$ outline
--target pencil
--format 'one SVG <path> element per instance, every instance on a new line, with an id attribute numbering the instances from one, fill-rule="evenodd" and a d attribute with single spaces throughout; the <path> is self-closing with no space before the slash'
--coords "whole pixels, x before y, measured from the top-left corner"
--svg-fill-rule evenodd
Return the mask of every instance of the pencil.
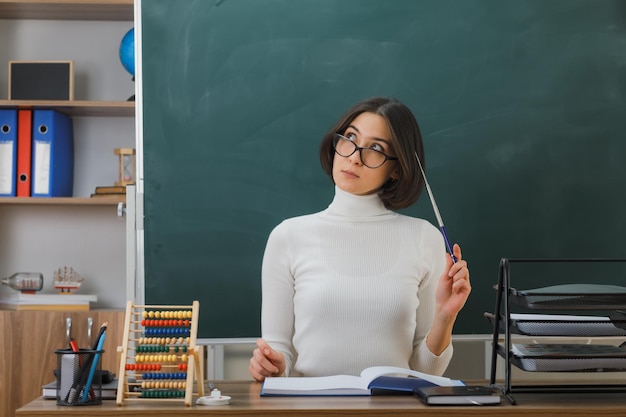
<path id="1" fill-rule="evenodd" d="M 100 355 L 100 351 L 102 348 L 106 335 L 105 331 L 99 336 L 98 343 L 95 355 L 92 361 L 91 368 L 88 375 L 88 378 L 83 389 L 82 400 L 83 403 L 87 401 L 87 397 L 90 390 L 94 375 L 96 370 Z"/>
<path id="2" fill-rule="evenodd" d="M 101 326 L 98 334 L 95 340 L 95 342 L 92 348 L 92 350 L 97 350 L 100 338 L 101 338 L 108 325 L 108 322 L 104 322 Z"/>
<path id="3" fill-rule="evenodd" d="M 67 403 L 71 404 L 75 403 L 80 395 L 82 389 L 84 390 L 90 375 L 92 366 L 94 359 L 95 354 L 91 353 L 93 354 L 88 355 L 87 359 L 82 367 L 80 368 L 79 377 L 70 390 L 67 397 Z M 96 344 L 93 346 L 92 351 L 98 350 L 98 346 L 101 339 L 107 327 L 108 322 L 104 322 L 101 327 L 96 340 Z"/>

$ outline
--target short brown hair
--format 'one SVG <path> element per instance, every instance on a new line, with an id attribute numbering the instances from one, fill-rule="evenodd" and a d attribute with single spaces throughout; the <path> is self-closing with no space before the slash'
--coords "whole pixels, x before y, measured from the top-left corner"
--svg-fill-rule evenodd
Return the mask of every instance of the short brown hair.
<path id="1" fill-rule="evenodd" d="M 370 112 L 382 116 L 387 122 L 392 136 L 391 143 L 398 160 L 400 174 L 398 179 L 390 179 L 384 184 L 379 192 L 380 197 L 386 208 L 395 210 L 406 208 L 416 202 L 420 195 L 424 186 L 424 179 L 421 174 L 415 154 L 417 154 L 425 168 L 423 145 L 420 129 L 414 115 L 408 107 L 394 98 L 373 97 L 356 104 L 348 110 L 330 130 L 323 137 L 320 147 L 320 159 L 322 167 L 332 181 L 332 173 L 334 157 L 333 137 L 335 133 L 343 133 L 356 117 L 365 112 Z"/>

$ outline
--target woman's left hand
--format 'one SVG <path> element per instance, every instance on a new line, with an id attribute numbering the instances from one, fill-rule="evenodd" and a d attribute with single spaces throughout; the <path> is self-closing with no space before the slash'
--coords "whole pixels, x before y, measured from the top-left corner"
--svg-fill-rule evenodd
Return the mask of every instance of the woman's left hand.
<path id="1" fill-rule="evenodd" d="M 463 260 L 460 246 L 454 243 L 453 252 L 458 261 L 454 263 L 450 254 L 446 254 L 446 267 L 444 272 L 440 278 L 436 292 L 437 313 L 441 318 L 445 318 L 449 320 L 455 320 L 457 315 L 465 304 L 471 291 L 470 277 L 467 261 Z"/>

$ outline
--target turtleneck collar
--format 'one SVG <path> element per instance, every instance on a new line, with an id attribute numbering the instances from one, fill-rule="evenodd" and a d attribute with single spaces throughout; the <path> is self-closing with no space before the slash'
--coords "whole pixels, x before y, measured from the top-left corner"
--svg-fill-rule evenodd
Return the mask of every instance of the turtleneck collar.
<path id="1" fill-rule="evenodd" d="M 385 208 L 383 203 L 377 193 L 363 196 L 349 193 L 335 186 L 335 195 L 333 200 L 325 212 L 330 215 L 346 217 L 357 217 L 359 218 L 377 216 L 394 215 L 394 212 Z"/>

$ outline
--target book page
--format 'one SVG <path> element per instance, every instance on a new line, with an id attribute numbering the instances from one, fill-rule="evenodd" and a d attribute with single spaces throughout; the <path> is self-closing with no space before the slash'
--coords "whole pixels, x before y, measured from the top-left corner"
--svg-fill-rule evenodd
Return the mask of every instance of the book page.
<path id="1" fill-rule="evenodd" d="M 444 377 L 432 375 L 408 369 L 390 366 L 376 366 L 367 368 L 361 372 L 361 377 L 367 387 L 372 380 L 383 375 L 400 375 L 404 376 L 408 375 L 426 380 L 427 381 L 440 386 L 460 386 L 465 385 L 462 381 L 454 380 Z"/>
<path id="2" fill-rule="evenodd" d="M 359 376 L 343 375 L 334 375 L 336 376 L 316 377 L 270 377 L 265 379 L 263 388 L 275 390 L 300 390 L 307 391 L 350 388 L 367 390 L 367 385 Z"/>

